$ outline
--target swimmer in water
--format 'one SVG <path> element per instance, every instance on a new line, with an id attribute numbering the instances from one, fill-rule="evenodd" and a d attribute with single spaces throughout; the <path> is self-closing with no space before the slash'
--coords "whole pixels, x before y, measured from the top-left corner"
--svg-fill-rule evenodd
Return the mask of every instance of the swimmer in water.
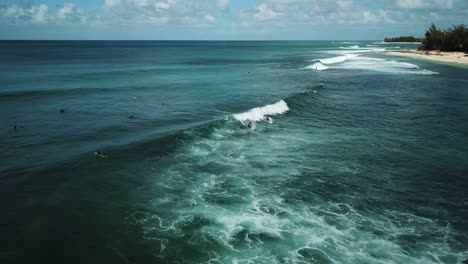
<path id="1" fill-rule="evenodd" d="M 129 116 L 130 119 L 134 119 L 135 117 L 132 115 Z"/>
<path id="2" fill-rule="evenodd" d="M 65 112 L 64 108 L 61 108 L 60 111 L 60 113 L 64 113 Z"/>

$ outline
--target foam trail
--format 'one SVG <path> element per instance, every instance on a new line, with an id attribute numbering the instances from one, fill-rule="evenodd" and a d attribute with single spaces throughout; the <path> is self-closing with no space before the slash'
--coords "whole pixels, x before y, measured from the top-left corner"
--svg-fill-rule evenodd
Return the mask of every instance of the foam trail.
<path id="1" fill-rule="evenodd" d="M 316 63 L 315 63 L 304 68 L 304 69 L 308 69 L 313 70 L 322 71 L 327 69 L 330 68 L 326 66 L 319 62 L 318 62 Z"/>
<path id="2" fill-rule="evenodd" d="M 414 72 L 415 74 L 426 75 L 435 75 L 440 73 L 424 69 L 419 71 Z"/>
<path id="3" fill-rule="evenodd" d="M 242 113 L 233 115 L 234 118 L 240 121 L 248 121 L 246 120 L 254 121 L 258 121 L 263 120 L 265 115 L 273 115 L 282 114 L 288 111 L 290 109 L 289 108 L 285 101 L 281 100 L 280 101 L 274 104 L 264 106 L 251 109 L 249 111 Z"/>

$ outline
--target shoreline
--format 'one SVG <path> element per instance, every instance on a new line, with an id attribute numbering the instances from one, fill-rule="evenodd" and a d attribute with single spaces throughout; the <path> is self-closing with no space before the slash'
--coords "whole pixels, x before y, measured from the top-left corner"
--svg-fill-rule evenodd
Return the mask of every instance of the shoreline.
<path id="1" fill-rule="evenodd" d="M 440 62 L 461 65 L 468 66 L 468 54 L 464 54 L 463 52 L 450 52 L 428 51 L 406 50 L 402 50 L 400 51 L 387 51 L 384 53 L 388 55 L 397 56 L 415 58 L 427 60 L 435 62 Z"/>
<path id="2" fill-rule="evenodd" d="M 422 42 L 383 42 L 386 44 L 422 44 Z"/>

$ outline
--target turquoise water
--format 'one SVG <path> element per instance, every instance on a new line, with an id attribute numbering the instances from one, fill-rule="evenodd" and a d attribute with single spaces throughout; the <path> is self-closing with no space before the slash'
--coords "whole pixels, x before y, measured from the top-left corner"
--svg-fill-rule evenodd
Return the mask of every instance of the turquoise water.
<path id="1" fill-rule="evenodd" d="M 466 68 L 384 55 L 383 50 L 415 48 L 411 45 L 390 45 L 372 41 L 338 42 L 1 42 L 0 65 L 0 201 L 2 205 L 0 263 L 285 263 L 463 263 L 468 257 L 468 143 L 468 73 Z M 242 122 L 256 121 L 256 130 L 246 129 Z M 261 119 L 268 113 L 275 121 L 270 124 Z M 92 153 L 98 149 L 108 157 L 100 158 Z"/>

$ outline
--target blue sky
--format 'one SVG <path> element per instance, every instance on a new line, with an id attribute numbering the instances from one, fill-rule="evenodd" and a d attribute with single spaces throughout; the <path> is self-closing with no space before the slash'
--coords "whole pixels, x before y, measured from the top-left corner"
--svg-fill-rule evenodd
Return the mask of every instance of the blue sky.
<path id="1" fill-rule="evenodd" d="M 468 0 L 240 0 L 42 0 L 0 0 L 0 39 L 106 39 L 177 40 L 181 39 L 210 40 L 247 40 L 251 39 L 268 40 L 318 40 L 365 39 L 377 40 L 389 36 L 411 35 L 422 36 L 426 28 L 433 22 L 438 26 L 443 28 L 456 24 L 468 24 Z"/>

